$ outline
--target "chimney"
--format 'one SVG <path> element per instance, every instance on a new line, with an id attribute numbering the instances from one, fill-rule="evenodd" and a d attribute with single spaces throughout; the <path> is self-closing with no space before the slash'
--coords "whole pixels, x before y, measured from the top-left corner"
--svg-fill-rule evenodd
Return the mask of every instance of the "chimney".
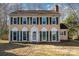
<path id="1" fill-rule="evenodd" d="M 60 6 L 56 5 L 56 12 L 59 12 L 59 7 Z"/>

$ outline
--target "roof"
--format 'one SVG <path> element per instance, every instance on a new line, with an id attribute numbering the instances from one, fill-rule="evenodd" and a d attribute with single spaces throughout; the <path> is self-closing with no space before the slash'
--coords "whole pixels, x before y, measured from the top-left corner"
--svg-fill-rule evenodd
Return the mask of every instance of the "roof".
<path id="1" fill-rule="evenodd" d="M 60 29 L 68 29 L 68 28 L 65 24 L 61 23 L 60 25 Z"/>
<path id="2" fill-rule="evenodd" d="M 61 13 L 54 11 L 56 10 L 17 10 L 13 12 L 8 15 L 26 15 L 31 14 L 29 15 L 34 14 L 38 14 L 36 15 L 43 14 L 59 14 Z"/>

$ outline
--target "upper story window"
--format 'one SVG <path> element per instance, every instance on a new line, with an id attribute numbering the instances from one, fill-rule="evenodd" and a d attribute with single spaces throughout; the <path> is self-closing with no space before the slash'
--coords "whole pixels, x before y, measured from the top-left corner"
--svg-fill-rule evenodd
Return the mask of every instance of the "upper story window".
<path id="1" fill-rule="evenodd" d="M 37 17 L 33 17 L 33 18 L 32 21 L 33 19 L 33 24 L 37 24 Z"/>
<path id="2" fill-rule="evenodd" d="M 14 18 L 14 24 L 17 24 L 17 18 Z"/>
<path id="3" fill-rule="evenodd" d="M 51 24 L 56 24 L 57 23 L 56 18 L 52 17 L 51 22 Z"/>
<path id="4" fill-rule="evenodd" d="M 27 23 L 27 19 L 25 18 L 22 19 L 22 24 L 26 24 Z"/>
<path id="5" fill-rule="evenodd" d="M 42 18 L 42 24 L 47 24 L 47 19 L 44 15 Z"/>
<path id="6" fill-rule="evenodd" d="M 50 22 L 52 23 L 50 24 L 58 24 L 58 17 L 52 17 Z"/>

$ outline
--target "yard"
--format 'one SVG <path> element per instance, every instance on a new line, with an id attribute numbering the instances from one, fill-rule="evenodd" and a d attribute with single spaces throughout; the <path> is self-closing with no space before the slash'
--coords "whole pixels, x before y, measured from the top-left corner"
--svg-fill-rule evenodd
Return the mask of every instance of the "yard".
<path id="1" fill-rule="evenodd" d="M 27 43 L 29 44 L 25 43 L 8 43 L 8 41 L 6 40 L 0 40 L 0 55 L 3 56 L 73 56 L 71 55 L 75 56 L 79 56 L 79 42 L 73 41 L 68 42 L 54 43 L 45 43 L 37 44 Z"/>

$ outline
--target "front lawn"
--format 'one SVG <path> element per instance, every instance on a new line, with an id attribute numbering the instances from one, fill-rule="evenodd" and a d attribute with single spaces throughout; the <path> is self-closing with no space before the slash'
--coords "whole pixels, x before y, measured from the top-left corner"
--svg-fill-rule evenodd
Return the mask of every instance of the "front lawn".
<path id="1" fill-rule="evenodd" d="M 79 56 L 79 43 L 75 41 L 76 42 L 72 41 L 68 42 L 56 43 L 47 43 L 35 44 L 27 43 L 29 44 L 25 43 L 8 43 L 8 41 L 6 40 L 0 40 L 0 55 L 8 55 L 12 56 L 10 55 L 15 56 L 24 56 L 22 55 L 27 56 L 73 56 L 71 55 L 75 56 Z"/>

